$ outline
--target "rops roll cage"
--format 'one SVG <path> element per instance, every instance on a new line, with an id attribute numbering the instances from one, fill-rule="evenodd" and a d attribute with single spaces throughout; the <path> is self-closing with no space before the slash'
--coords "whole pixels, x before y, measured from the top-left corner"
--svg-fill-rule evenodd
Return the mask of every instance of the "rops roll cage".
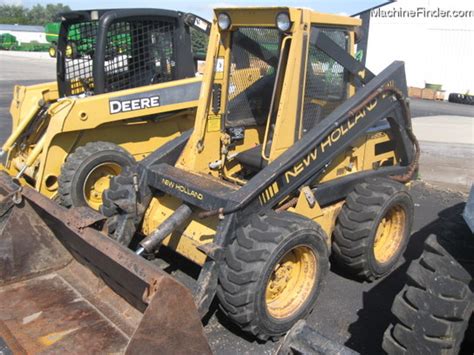
<path id="1" fill-rule="evenodd" d="M 66 75 L 66 51 L 68 43 L 68 32 L 71 25 L 91 21 L 98 21 L 95 48 L 92 56 L 93 68 L 92 78 L 94 85 L 93 90 L 94 94 L 101 94 L 106 92 L 105 81 L 105 68 L 107 39 L 107 34 L 112 24 L 121 21 L 134 19 L 170 22 L 176 27 L 173 33 L 173 42 L 176 64 L 175 80 L 193 77 L 196 71 L 195 60 L 204 58 L 194 57 L 192 51 L 190 32 L 190 27 L 209 35 L 211 25 L 208 21 L 193 14 L 161 9 L 112 9 L 108 10 L 95 10 L 73 11 L 60 14 L 61 18 L 61 23 L 58 42 L 57 61 L 57 78 L 60 97 L 66 96 L 68 86 Z"/>

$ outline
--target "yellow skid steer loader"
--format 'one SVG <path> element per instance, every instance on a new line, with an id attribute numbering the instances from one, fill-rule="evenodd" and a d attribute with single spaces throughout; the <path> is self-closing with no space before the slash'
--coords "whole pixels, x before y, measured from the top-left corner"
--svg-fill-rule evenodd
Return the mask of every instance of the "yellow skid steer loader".
<path id="1" fill-rule="evenodd" d="M 91 349 L 101 351 L 207 353 L 199 317 L 206 315 L 216 295 L 222 311 L 242 329 L 260 340 L 277 339 L 293 328 L 290 334 L 303 348 L 301 322 L 313 309 L 328 271 L 330 255 L 354 277 L 371 281 L 392 272 L 405 248 L 413 219 L 413 204 L 407 186 L 417 169 L 419 150 L 412 130 L 403 62 L 394 62 L 376 76 L 355 58 L 355 43 L 364 38 L 359 19 L 316 12 L 309 9 L 278 7 L 270 8 L 216 8 L 210 35 L 205 69 L 194 129 L 164 144 L 137 164 L 122 170 L 104 193 L 101 213 L 80 206 L 67 210 L 27 186 L 23 187 L 5 174 L 1 176 L 0 229 L 0 298 L 8 300 L 0 309 L 0 336 L 28 350 L 40 345 L 45 353 L 80 342 L 86 329 Z M 193 288 L 186 291 L 179 282 L 155 267 L 154 258 L 161 258 L 165 252 L 171 262 L 180 254 L 202 268 Z M 115 325 L 113 336 L 90 331 L 92 325 L 107 320 Z M 113 338 L 122 339 L 116 349 L 102 344 Z M 78 311 L 76 303 L 89 307 L 90 313 Z M 58 299 L 52 299 L 47 293 L 54 287 Z M 56 325 L 46 328 L 36 327 L 44 323 Z"/>
<path id="2" fill-rule="evenodd" d="M 206 38 L 210 27 L 208 22 L 194 15 L 160 9 L 123 9 L 119 10 L 77 11 L 63 13 L 57 55 L 57 81 L 28 87 L 16 86 L 10 110 L 12 118 L 12 132 L 0 150 L 0 156 L 7 158 L 0 167 L 25 185 L 31 186 L 46 196 L 59 200 L 63 206 L 88 206 L 98 210 L 102 193 L 108 186 L 110 177 L 118 174 L 123 167 L 132 165 L 166 142 L 193 127 L 194 118 L 202 78 L 196 76 L 197 69 L 196 62 L 205 58 L 191 42 L 202 37 Z"/>

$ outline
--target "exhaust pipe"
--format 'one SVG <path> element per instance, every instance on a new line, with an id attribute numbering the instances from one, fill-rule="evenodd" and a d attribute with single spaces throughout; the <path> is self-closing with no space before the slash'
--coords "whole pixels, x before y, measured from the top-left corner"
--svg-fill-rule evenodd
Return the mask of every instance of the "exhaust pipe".
<path id="1" fill-rule="evenodd" d="M 141 241 L 139 249 L 137 249 L 136 254 L 139 255 L 143 254 L 145 251 L 150 253 L 154 251 L 162 242 L 162 241 L 182 224 L 192 215 L 192 209 L 188 205 L 184 204 L 177 208 L 175 212 L 169 217 L 148 237 Z"/>

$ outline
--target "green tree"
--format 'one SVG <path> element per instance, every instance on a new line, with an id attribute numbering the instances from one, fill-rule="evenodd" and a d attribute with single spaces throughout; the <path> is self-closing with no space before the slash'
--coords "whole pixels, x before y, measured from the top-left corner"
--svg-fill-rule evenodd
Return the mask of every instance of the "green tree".
<path id="1" fill-rule="evenodd" d="M 26 10 L 23 6 L 17 5 L 0 5 L 0 23 L 7 24 L 16 24 L 14 23 L 22 24 L 26 23 L 28 20 L 25 15 Z"/>
<path id="2" fill-rule="evenodd" d="M 38 5 L 33 6 L 28 12 L 30 24 L 36 24 L 40 25 L 44 23 L 47 17 L 46 10 L 42 5 L 36 4 Z"/>
<path id="3" fill-rule="evenodd" d="M 191 27 L 191 32 L 192 48 L 194 55 L 197 55 L 205 57 L 206 55 L 208 43 L 208 36 L 203 33 L 202 32 Z"/>
<path id="4" fill-rule="evenodd" d="M 38 4 L 29 9 L 25 7 L 17 5 L 0 5 L 0 23 L 7 24 L 41 25 L 44 25 L 49 22 L 53 22 L 58 20 L 57 14 L 66 11 L 70 11 L 69 6 L 58 3 L 56 4 L 48 4 L 45 6 Z"/>

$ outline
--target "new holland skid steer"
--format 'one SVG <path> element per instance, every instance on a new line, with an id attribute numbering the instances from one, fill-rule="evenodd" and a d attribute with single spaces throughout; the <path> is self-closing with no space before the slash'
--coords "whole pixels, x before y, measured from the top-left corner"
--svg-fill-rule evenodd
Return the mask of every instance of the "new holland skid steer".
<path id="1" fill-rule="evenodd" d="M 10 111 L 12 116 L 12 133 L 0 150 L 0 156 L 7 155 L 6 160 L 0 168 L 49 197 L 57 199 L 66 207 L 87 205 L 97 210 L 100 205 L 102 192 L 108 186 L 110 177 L 118 174 L 124 166 L 132 165 L 166 142 L 176 137 L 193 126 L 201 80 L 196 75 L 196 61 L 205 59 L 192 51 L 192 34 L 210 31 L 209 23 L 196 16 L 173 11 L 153 9 L 123 9 L 119 10 L 77 11 L 62 14 L 57 56 L 57 81 L 28 87 L 16 85 Z"/>
<path id="2" fill-rule="evenodd" d="M 328 271 L 330 257 L 357 278 L 370 281 L 388 274 L 396 265 L 406 245 L 413 218 L 413 205 L 407 187 L 417 168 L 419 149 L 412 130 L 403 62 L 394 62 L 375 77 L 355 55 L 356 42 L 365 43 L 360 19 L 320 13 L 308 9 L 277 7 L 216 9 L 209 40 L 207 58 L 194 129 L 166 143 L 137 164 L 123 169 L 103 195 L 102 215 L 86 207 L 66 209 L 27 186 L 21 187 L 5 174 L 1 175 L 0 229 L 1 272 L 0 289 L 0 336 L 28 350 L 39 344 L 46 352 L 92 335 L 90 324 L 104 318 L 115 325 L 114 334 L 96 333 L 89 343 L 104 351 L 118 351 L 131 338 L 127 352 L 206 352 L 198 314 L 204 317 L 216 295 L 223 312 L 243 330 L 262 340 L 277 339 L 312 311 Z M 159 259 L 165 252 L 172 256 L 180 254 L 201 267 L 193 289 L 185 293 L 183 285 L 157 267 Z M 114 348 L 105 346 L 114 335 L 124 340 Z M 78 307 L 85 307 L 90 313 L 80 317 Z M 52 323 L 53 317 L 62 317 L 62 323 Z"/>
<path id="3" fill-rule="evenodd" d="M 211 33 L 206 74 L 201 95 L 208 100 L 199 103 L 195 129 L 188 140 L 184 135 L 150 155 L 136 170 L 127 169 L 112 182 L 110 189 L 105 192 L 102 211 L 108 218 L 108 235 L 125 245 L 134 245 L 138 237 L 138 254 L 152 256 L 162 244 L 203 267 L 194 292 L 201 313 L 205 312 L 216 291 L 223 311 L 243 329 L 262 339 L 280 336 L 311 311 L 328 270 L 330 249 L 336 262 L 359 278 L 371 280 L 384 276 L 394 267 L 406 245 L 413 217 L 413 203 L 403 183 L 409 182 L 416 168 L 417 155 L 406 98 L 406 85 L 403 63 L 395 62 L 376 77 L 353 58 L 359 19 L 325 15 L 306 10 L 278 8 L 274 9 L 255 9 L 252 15 L 242 10 L 216 10 L 218 27 Z"/>

